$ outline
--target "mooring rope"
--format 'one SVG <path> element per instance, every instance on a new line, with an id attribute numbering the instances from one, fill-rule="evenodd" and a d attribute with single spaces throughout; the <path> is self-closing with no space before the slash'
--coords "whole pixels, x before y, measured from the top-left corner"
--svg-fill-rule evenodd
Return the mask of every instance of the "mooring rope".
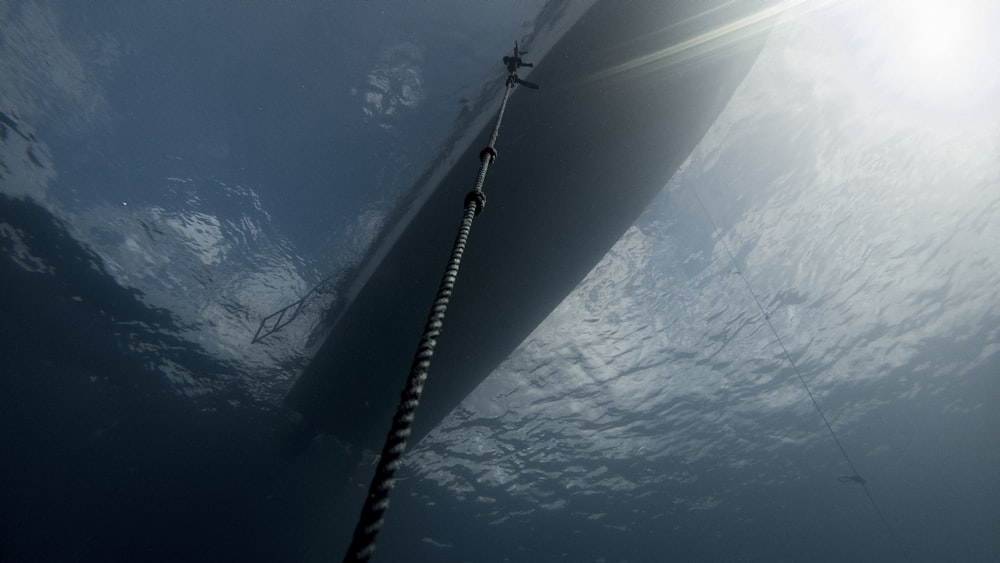
<path id="1" fill-rule="evenodd" d="M 489 166 L 496 158 L 495 146 L 506 105 L 515 81 L 508 79 L 503 98 L 488 145 L 480 153 L 480 167 L 474 189 L 465 196 L 463 216 L 448 264 L 444 273 L 398 405 L 350 545 L 344 558 L 345 562 L 368 561 L 375 549 L 375 540 L 384 522 L 384 514 L 389 504 L 389 496 L 395 484 L 394 475 L 401 465 L 417 407 L 428 375 L 434 348 L 441 332 L 446 311 L 457 277 L 474 218 L 486 207 L 483 187 Z"/>

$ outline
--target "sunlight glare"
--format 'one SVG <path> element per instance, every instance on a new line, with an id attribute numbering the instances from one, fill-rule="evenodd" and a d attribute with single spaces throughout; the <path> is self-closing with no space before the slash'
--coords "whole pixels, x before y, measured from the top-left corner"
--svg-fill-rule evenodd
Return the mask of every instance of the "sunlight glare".
<path id="1" fill-rule="evenodd" d="M 882 26 L 885 34 L 886 60 L 885 74 L 904 94 L 918 101 L 935 105 L 964 105 L 973 101 L 988 85 L 984 81 L 994 74 L 988 64 L 991 54 L 990 36 L 983 16 L 989 11 L 981 1 L 955 0 L 951 2 L 890 0 L 885 3 Z"/>

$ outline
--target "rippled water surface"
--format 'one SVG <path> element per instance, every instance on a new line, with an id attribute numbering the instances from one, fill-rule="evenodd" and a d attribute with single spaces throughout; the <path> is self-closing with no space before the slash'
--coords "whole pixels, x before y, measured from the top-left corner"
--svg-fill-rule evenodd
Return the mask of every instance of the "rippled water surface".
<path id="1" fill-rule="evenodd" d="M 543 561 L 594 553 L 595 560 L 716 559 L 988 559 L 988 525 L 997 526 L 999 448 L 995 402 L 1000 382 L 1000 252 L 999 108 L 985 92 L 998 92 L 996 70 L 983 75 L 968 99 L 976 102 L 903 101 L 879 81 L 862 9 L 855 6 L 807 16 L 778 30 L 748 79 L 682 171 L 585 281 L 420 449 L 412 469 L 434 485 L 425 502 L 450 492 L 483 520 L 483 535 L 516 538 L 522 526 L 530 530 L 526 552 Z M 442 530 L 442 541 L 470 549 L 462 537 Z M 564 537 L 550 545 L 545 526 L 558 526 Z M 853 480 L 848 458 L 865 481 L 871 497 Z"/>
<path id="2" fill-rule="evenodd" d="M 1000 552 L 1000 164 L 1000 12 L 988 2 L 959 2 L 943 13 L 926 3 L 797 3 L 783 16 L 746 80 L 682 169 L 575 291 L 407 459 L 377 552 L 378 560 L 491 561 L 988 561 Z M 0 150 L 0 246 L 3 250 L 0 442 L 7 453 L 0 478 L 0 560 L 327 560 L 346 541 L 374 456 L 320 436 L 306 454 L 289 458 L 274 450 L 280 400 L 315 345 L 323 308 L 337 299 L 334 283 L 357 262 L 428 162 L 445 156 L 492 97 L 482 91 L 513 34 L 550 42 L 584 9 L 519 1 L 510 9 L 458 3 L 433 9 L 412 4 L 266 4 L 233 11 L 218 3 L 84 9 L 70 2 L 0 2 Z M 249 344 L 261 318 L 305 295 L 301 317 L 260 344 Z"/>

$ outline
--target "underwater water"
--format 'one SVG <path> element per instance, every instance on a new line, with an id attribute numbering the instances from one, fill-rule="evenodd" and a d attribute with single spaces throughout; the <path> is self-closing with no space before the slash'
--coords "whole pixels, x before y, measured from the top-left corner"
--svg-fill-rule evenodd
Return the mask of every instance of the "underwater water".
<path id="1" fill-rule="evenodd" d="M 436 430 L 409 451 L 374 559 L 451 561 L 992 560 L 999 550 L 1000 506 L 1000 252 L 1000 82 L 995 7 L 970 1 L 943 13 L 882 3 L 841 2 L 797 5 L 782 17 L 744 83 L 681 170 L 583 282 Z M 373 3 L 232 7 L 200 4 L 78 6 L 67 2 L 0 3 L 0 161 L 1 329 L 0 350 L 0 560 L 325 560 L 341 556 L 373 466 L 374 453 L 364 452 L 359 466 L 334 436 L 321 436 L 296 457 L 281 451 L 281 399 L 308 358 L 325 305 L 339 296 L 325 280 L 347 275 L 418 176 L 473 114 L 512 37 L 553 35 L 580 14 L 558 3 L 520 2 L 507 9 L 485 4 L 426 7 Z M 258 344 L 249 343 L 262 317 L 307 294 L 303 317 Z"/>

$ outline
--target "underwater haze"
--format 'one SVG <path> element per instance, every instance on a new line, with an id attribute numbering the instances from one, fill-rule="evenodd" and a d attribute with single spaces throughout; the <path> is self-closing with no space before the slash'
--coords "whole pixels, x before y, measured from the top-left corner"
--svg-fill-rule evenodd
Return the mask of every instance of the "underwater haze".
<path id="1" fill-rule="evenodd" d="M 407 452 L 374 561 L 995 561 L 1000 551 L 1000 44 L 1000 7 L 988 2 L 845 1 L 785 2 L 758 59 L 706 136 L 638 220 L 541 325 L 431 433 Z M 296 456 L 282 450 L 283 398 L 323 338 L 324 314 L 396 211 L 406 208 L 418 178 L 452 153 L 467 131 L 493 118 L 502 61 L 516 38 L 539 58 L 588 10 L 589 2 L 105 2 L 0 0 L 0 561 L 314 561 L 338 559 L 347 545 L 376 458 L 323 434 Z M 300 298 L 303 308 L 286 326 L 253 343 L 263 318 Z M 517 139 L 517 131 L 502 130 L 497 149 Z M 532 99 L 516 90 L 507 112 Z"/>

